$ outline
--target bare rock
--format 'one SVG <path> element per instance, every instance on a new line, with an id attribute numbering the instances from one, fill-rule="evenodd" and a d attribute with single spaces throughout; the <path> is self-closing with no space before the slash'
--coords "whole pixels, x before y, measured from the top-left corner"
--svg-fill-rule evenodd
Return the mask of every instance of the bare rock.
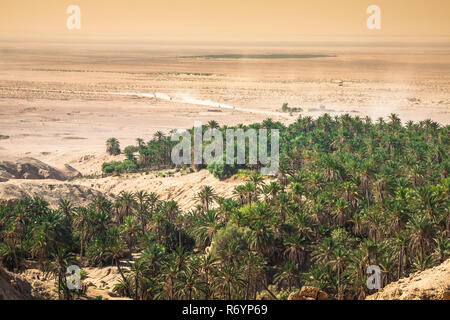
<path id="1" fill-rule="evenodd" d="M 18 275 L 11 273 L 0 267 L 0 300 L 28 300 L 35 299 L 32 294 L 32 287 L 28 282 Z"/>
<path id="2" fill-rule="evenodd" d="M 450 258 L 440 265 L 424 271 L 415 273 L 396 282 L 391 283 L 376 293 L 366 298 L 366 300 L 450 300 Z"/>
<path id="3" fill-rule="evenodd" d="M 0 204 L 5 205 L 14 205 L 19 199 L 39 197 L 48 202 L 51 206 L 56 207 L 61 199 L 69 201 L 76 205 L 86 205 L 100 196 L 111 197 L 111 194 L 105 194 L 97 190 L 84 186 L 61 182 L 34 181 L 20 182 L 14 181 L 14 183 L 7 182 L 0 184 Z"/>
<path id="4" fill-rule="evenodd" d="M 64 181 L 65 180 L 69 180 L 81 176 L 81 174 L 69 165 L 66 165 L 63 170 L 56 169 L 34 158 L 21 158 L 14 161 L 0 161 L 0 182 L 4 182 L 10 179 L 52 179 Z"/>
<path id="5" fill-rule="evenodd" d="M 293 292 L 289 295 L 288 300 L 328 300 L 328 296 L 325 292 L 320 290 L 319 288 L 308 286 L 303 286 L 300 292 Z"/>

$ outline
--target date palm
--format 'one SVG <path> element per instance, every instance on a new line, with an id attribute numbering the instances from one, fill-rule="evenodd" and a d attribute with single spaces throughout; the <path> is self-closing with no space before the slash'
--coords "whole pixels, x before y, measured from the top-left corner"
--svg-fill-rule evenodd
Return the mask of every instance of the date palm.
<path id="1" fill-rule="evenodd" d="M 201 280 L 199 276 L 198 271 L 192 268 L 188 268 L 185 270 L 181 271 L 180 276 L 181 280 L 180 281 L 180 297 L 189 300 L 193 300 L 194 298 L 199 296 L 207 291 L 207 287 L 206 283 Z"/>
<path id="2" fill-rule="evenodd" d="M 211 186 L 204 186 L 197 195 L 197 199 L 201 202 L 205 209 L 205 211 L 209 211 L 210 207 L 210 206 L 217 197 L 217 195 L 214 190 Z"/>
<path id="3" fill-rule="evenodd" d="M 55 276 L 58 295 L 58 299 L 61 299 L 63 297 L 62 293 L 64 293 L 64 298 L 67 299 L 68 297 L 68 290 L 66 286 L 66 273 L 67 267 L 73 262 L 73 257 L 72 253 L 63 248 L 58 248 L 53 255 L 52 260 L 49 264 L 48 271 Z"/>
<path id="4" fill-rule="evenodd" d="M 306 240 L 298 234 L 293 234 L 284 240 L 284 244 L 285 248 L 284 250 L 284 254 L 290 262 L 301 266 L 304 262 L 306 257 L 306 250 L 308 245 Z"/>
<path id="5" fill-rule="evenodd" d="M 119 141 L 115 138 L 109 138 L 106 143 L 107 149 L 107 153 L 111 155 L 118 155 L 121 153 L 120 149 L 120 145 Z"/>
<path id="6" fill-rule="evenodd" d="M 292 290 L 292 286 L 297 283 L 298 277 L 298 265 L 294 263 L 287 261 L 279 268 L 277 273 L 275 274 L 274 279 L 275 283 L 281 286 L 285 283 L 287 284 L 287 288 L 288 288 L 290 292 Z"/>
<path id="7" fill-rule="evenodd" d="M 135 245 L 137 241 L 137 231 L 139 227 L 139 226 L 135 224 L 133 215 L 129 217 L 126 217 L 124 223 L 121 227 L 121 230 L 125 241 L 128 247 L 129 255 L 130 260 L 132 257 L 133 248 Z"/>
<path id="8" fill-rule="evenodd" d="M 414 214 L 408 222 L 407 229 L 410 234 L 410 250 L 420 256 L 421 261 L 425 261 L 426 254 L 429 250 L 432 245 L 432 241 L 434 234 L 434 224 L 428 216 L 421 216 L 418 214 Z"/>
<path id="9" fill-rule="evenodd" d="M 124 217 L 128 217 L 132 214 L 132 210 L 136 203 L 135 195 L 131 192 L 128 192 L 124 191 L 120 193 L 118 200 L 121 209 L 119 217 L 119 223 L 122 224 L 124 220 L 123 221 Z"/>
<path id="10" fill-rule="evenodd" d="M 149 194 L 147 192 L 143 191 L 139 191 L 135 193 L 135 198 L 136 204 L 135 204 L 137 212 L 138 213 L 141 226 L 142 230 L 142 234 L 144 234 L 145 233 L 147 221 L 148 207 Z"/>
<path id="11" fill-rule="evenodd" d="M 221 297 L 225 299 L 230 300 L 237 297 L 238 292 L 244 287 L 245 281 L 240 270 L 234 265 L 231 264 L 221 265 L 216 274 L 215 280 L 213 284 L 214 291 Z"/>
<path id="12" fill-rule="evenodd" d="M 211 129 L 219 129 L 220 127 L 217 121 L 213 120 L 209 120 L 211 121 L 208 121 L 207 127 Z"/>

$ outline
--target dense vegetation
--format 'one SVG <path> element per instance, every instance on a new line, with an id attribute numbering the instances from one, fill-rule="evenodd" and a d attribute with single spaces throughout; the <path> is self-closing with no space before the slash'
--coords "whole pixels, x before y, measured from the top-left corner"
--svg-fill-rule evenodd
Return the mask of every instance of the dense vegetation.
<path id="1" fill-rule="evenodd" d="M 104 174 L 118 174 L 126 172 L 130 172 L 147 171 L 151 169 L 171 168 L 175 167 L 171 157 L 172 148 L 179 142 L 171 140 L 172 131 L 169 136 L 165 136 L 161 131 L 158 131 L 151 140 L 146 143 L 140 138 L 136 139 L 137 145 L 131 145 L 126 147 L 123 152 L 127 158 L 123 161 L 115 161 L 103 163 L 102 170 Z M 254 165 L 238 164 L 236 155 L 234 159 L 234 164 L 226 164 L 225 158 L 223 163 L 205 163 L 193 165 L 197 171 L 206 167 L 217 179 L 224 179 L 230 177 L 240 169 L 257 169 L 261 168 L 262 164 L 258 163 Z M 274 123 L 270 118 L 261 124 L 254 124 L 249 126 L 245 126 L 241 124 L 236 126 L 226 126 L 220 127 L 218 123 L 213 120 L 209 121 L 207 125 L 201 128 L 204 135 L 207 130 L 212 129 L 216 129 L 220 131 L 224 138 L 223 144 L 224 152 L 224 158 L 227 145 L 225 137 L 227 129 L 273 129 L 277 129 L 282 130 L 287 129 L 280 123 Z M 116 155 L 120 154 L 119 141 L 115 138 L 110 138 L 107 142 L 107 152 L 112 155 Z M 191 146 L 194 146 L 194 133 L 195 127 L 187 130 L 191 137 Z M 246 159 L 245 163 L 249 163 L 249 143 L 247 139 L 245 147 L 246 153 Z M 202 151 L 212 142 L 202 141 Z M 235 155 L 237 154 L 237 139 L 234 142 Z M 194 159 L 193 150 L 191 150 L 191 162 L 194 163 Z M 267 142 L 270 151 L 270 135 Z M 118 150 L 118 153 L 111 152 L 111 150 Z M 179 165 L 182 168 L 190 165 Z"/>
<path id="2" fill-rule="evenodd" d="M 281 133 L 280 174 L 275 178 L 263 177 L 256 172 L 249 175 L 247 181 L 236 187 L 233 198 L 221 198 L 210 186 L 204 186 L 197 196 L 198 205 L 187 212 L 182 212 L 175 201 L 161 201 L 155 193 L 123 193 L 113 202 L 100 198 L 87 207 L 75 207 L 63 200 L 55 211 L 40 199 L 25 199 L 17 204 L 0 208 L 0 259 L 9 269 L 20 268 L 25 260 L 37 260 L 41 267 L 58 275 L 62 298 L 69 298 L 72 294 L 64 286 L 65 266 L 74 263 L 84 266 L 118 265 L 123 280 L 114 290 L 135 299 L 227 299 L 286 298 L 288 293 L 306 284 L 321 288 L 335 299 L 361 299 L 371 292 L 366 285 L 366 270 L 369 265 L 377 265 L 381 268 L 383 286 L 415 271 L 431 267 L 447 259 L 450 253 L 449 170 L 449 129 L 429 120 L 403 125 L 395 114 L 388 121 L 353 118 L 347 115 L 335 118 L 325 115 L 316 120 L 302 117 L 287 127 L 270 119 L 250 127 L 279 128 Z M 166 155 L 165 137 L 156 138 L 144 146 L 142 142 L 137 146 L 141 161 L 148 155 L 147 161 L 157 163 Z M 118 260 L 134 256 L 133 262 L 128 267 Z"/>

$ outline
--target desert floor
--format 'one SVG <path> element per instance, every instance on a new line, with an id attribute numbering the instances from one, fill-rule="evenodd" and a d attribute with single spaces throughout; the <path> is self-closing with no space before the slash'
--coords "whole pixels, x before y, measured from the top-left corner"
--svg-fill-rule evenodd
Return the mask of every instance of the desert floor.
<path id="1" fill-rule="evenodd" d="M 287 123 L 295 121 L 299 114 L 280 113 L 283 102 L 302 109 L 301 115 L 316 117 L 325 112 L 335 115 L 348 113 L 354 116 L 386 117 L 392 113 L 399 114 L 402 121 L 431 119 L 445 125 L 450 124 L 450 47 L 327 47 L 323 46 L 307 47 L 280 46 L 276 47 L 187 46 L 168 44 L 116 43 L 112 42 L 70 43 L 4 42 L 0 43 L 0 160 L 33 157 L 58 168 L 68 163 L 83 174 L 99 173 L 103 161 L 109 158 L 105 154 L 105 141 L 112 136 L 118 138 L 123 146 L 134 144 L 137 137 L 147 140 L 158 130 L 168 133 L 172 129 L 192 127 L 195 121 L 206 122 L 213 119 L 222 124 L 252 123 L 269 117 Z M 196 173 L 189 177 L 161 179 L 166 188 L 155 179 L 153 184 L 145 182 L 146 177 L 139 177 L 139 182 L 117 187 L 124 183 L 110 178 L 78 182 L 83 185 L 114 193 L 137 185 L 155 189 L 173 197 L 181 191 L 176 189 L 176 184 L 184 186 L 185 191 L 196 192 L 185 183 L 201 184 L 203 180 L 213 184 L 205 173 Z M 229 54 L 288 55 L 284 59 L 240 58 Z M 326 57 L 302 58 L 288 58 L 292 55 L 318 54 Z M 230 184 L 222 191 L 229 193 L 234 184 Z M 203 57 L 207 55 L 222 55 L 221 58 Z"/>

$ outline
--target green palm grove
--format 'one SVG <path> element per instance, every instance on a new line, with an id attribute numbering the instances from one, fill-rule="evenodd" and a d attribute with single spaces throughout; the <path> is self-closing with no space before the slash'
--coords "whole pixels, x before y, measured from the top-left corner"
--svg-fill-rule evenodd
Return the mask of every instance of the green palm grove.
<path id="1" fill-rule="evenodd" d="M 316 120 L 308 117 L 300 118 L 289 126 L 269 120 L 248 127 L 280 129 L 280 170 L 277 177 L 263 177 L 258 174 L 258 166 L 233 168 L 248 170 L 247 181 L 236 187 L 232 198 L 223 198 L 209 186 L 204 186 L 195 198 L 197 205 L 184 213 L 175 201 L 162 201 L 157 194 L 143 191 L 135 193 L 122 192 L 113 202 L 100 197 L 85 207 L 76 207 L 65 200 L 54 210 L 42 199 L 24 199 L 15 204 L 0 207 L 0 258 L 3 265 L 12 270 L 23 270 L 25 261 L 33 260 L 44 270 L 52 272 L 57 280 L 57 290 L 61 299 L 77 298 L 67 288 L 65 270 L 68 265 L 93 266 L 117 265 L 122 281 L 114 288 L 119 294 L 137 299 L 285 299 L 289 293 L 305 285 L 317 286 L 336 299 L 362 299 L 373 292 L 366 287 L 368 265 L 378 265 L 382 272 L 382 285 L 443 262 L 450 255 L 449 172 L 449 129 L 429 120 L 402 125 L 396 114 L 373 122 L 368 118 L 323 115 Z M 137 147 L 128 148 L 127 161 L 141 167 L 167 164 L 170 156 L 170 142 L 161 132 L 148 143 L 139 138 Z M 210 127 L 219 127 L 215 121 Z M 139 160 L 133 155 L 139 151 Z"/>

